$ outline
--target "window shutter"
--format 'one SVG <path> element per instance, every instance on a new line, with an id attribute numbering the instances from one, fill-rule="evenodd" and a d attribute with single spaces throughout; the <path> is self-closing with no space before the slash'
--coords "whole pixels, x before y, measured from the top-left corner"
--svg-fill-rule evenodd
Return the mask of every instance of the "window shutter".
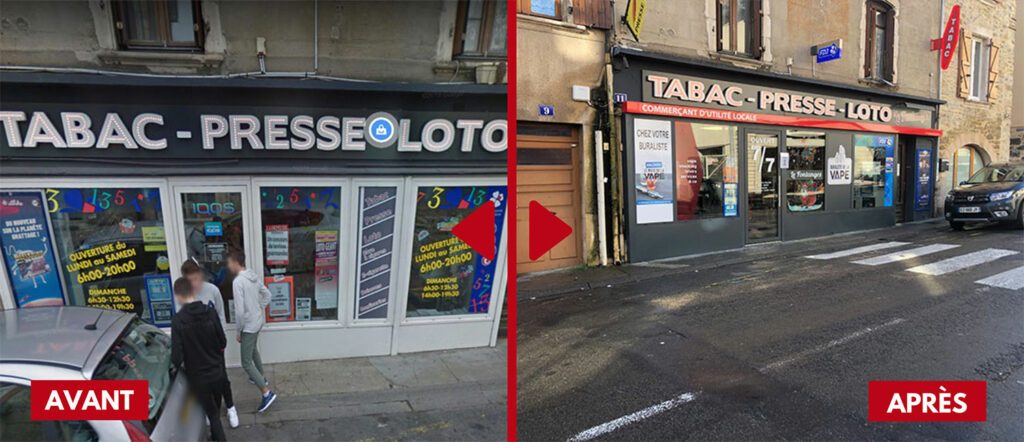
<path id="1" fill-rule="evenodd" d="M 572 5 L 573 20 L 575 24 L 594 28 L 605 29 L 611 29 L 613 12 L 612 14 L 611 0 L 573 0 Z"/>
<path id="2" fill-rule="evenodd" d="M 896 31 L 895 24 L 895 9 L 890 9 L 885 15 L 885 25 L 886 29 L 884 45 L 884 54 L 882 78 L 890 82 L 894 82 L 895 65 L 894 52 L 894 39 Z"/>
<path id="3" fill-rule="evenodd" d="M 995 103 L 997 96 L 997 82 L 999 71 L 999 57 L 1000 47 L 997 41 L 993 39 L 990 44 L 990 57 L 988 85 L 988 101 L 991 103 Z"/>
<path id="4" fill-rule="evenodd" d="M 970 32 L 964 29 L 961 30 L 959 45 L 959 63 L 957 89 L 957 96 L 965 99 L 969 97 L 970 89 L 970 80 L 971 62 L 970 58 L 971 50 L 970 46 L 972 41 Z"/>
<path id="5" fill-rule="evenodd" d="M 753 39 L 752 56 L 756 59 L 760 59 L 762 55 L 763 49 L 762 25 L 763 19 L 763 0 L 751 0 L 750 8 L 754 13 L 752 27 Z"/>

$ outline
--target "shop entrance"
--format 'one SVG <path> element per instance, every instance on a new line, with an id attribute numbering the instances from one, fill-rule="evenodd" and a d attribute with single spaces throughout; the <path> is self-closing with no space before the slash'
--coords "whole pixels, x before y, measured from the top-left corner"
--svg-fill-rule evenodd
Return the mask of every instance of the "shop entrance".
<path id="1" fill-rule="evenodd" d="M 747 243 L 755 243 L 779 239 L 779 147 L 781 136 L 778 132 L 764 131 L 746 132 L 747 204 Z"/>
<path id="2" fill-rule="evenodd" d="M 204 186 L 172 185 L 175 221 L 179 242 L 180 257 L 172 264 L 172 268 L 189 259 L 195 260 L 205 272 L 205 279 L 218 287 L 224 299 L 225 315 L 229 323 L 235 323 L 232 286 L 233 278 L 227 267 L 227 252 L 236 249 L 244 251 L 248 262 L 247 266 L 252 267 L 254 263 L 251 252 L 246 246 L 251 243 L 248 236 L 245 195 L 249 194 L 247 185 Z"/>

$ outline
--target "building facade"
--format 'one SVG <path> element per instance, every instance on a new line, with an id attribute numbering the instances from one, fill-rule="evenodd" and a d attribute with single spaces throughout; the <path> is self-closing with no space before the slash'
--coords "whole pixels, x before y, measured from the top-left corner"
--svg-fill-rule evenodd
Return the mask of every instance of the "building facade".
<path id="1" fill-rule="evenodd" d="M 1021 159 L 1018 149 L 1012 156 L 1010 147 L 1014 92 L 1014 59 L 1017 22 L 1016 2 L 1007 1 L 980 0 L 976 1 L 946 1 L 943 16 L 947 18 L 954 6 L 959 6 L 961 21 L 959 42 L 956 55 L 947 70 L 942 72 L 942 97 L 946 102 L 942 108 L 940 124 L 944 132 L 941 142 L 941 164 L 938 177 L 938 195 L 943 196 L 951 189 L 988 163 Z"/>
<path id="2" fill-rule="evenodd" d="M 890 0 L 710 0 L 686 2 L 583 1 L 584 11 L 614 9 L 610 22 L 576 19 L 580 2 L 521 1 L 518 17 L 517 124 L 551 130 L 565 124 L 581 131 L 561 134 L 579 144 L 579 155 L 558 157 L 573 162 L 573 179 L 580 180 L 580 207 L 563 218 L 579 217 L 581 237 L 573 238 L 584 254 L 579 263 L 642 261 L 738 247 L 762 241 L 804 238 L 931 218 L 942 212 L 945 148 L 942 105 L 949 99 L 942 91 L 958 65 L 942 72 L 938 52 L 931 50 L 931 40 L 940 38 L 952 3 Z M 530 201 L 521 166 L 519 188 L 522 207 Z M 1005 15 L 1013 2 L 980 1 Z M 575 85 L 591 87 L 589 99 L 574 100 Z M 519 241 L 520 256 L 526 256 L 524 234 Z M 566 267 L 574 261 L 537 268 Z M 520 140 L 519 156 L 527 151 Z M 554 51 L 562 57 L 541 56 Z M 533 268 L 520 262 L 520 271 Z"/>
<path id="3" fill-rule="evenodd" d="M 166 327 L 176 309 L 169 289 L 183 262 L 194 259 L 223 294 L 228 333 L 235 331 L 232 277 L 226 269 L 225 254 L 234 249 L 245 251 L 248 265 L 273 292 L 261 345 L 267 362 L 375 355 L 495 344 L 505 292 L 506 174 L 506 2 L 438 0 L 401 2 L 74 1 L 70 2 L 5 2 L 0 21 L 0 149 L 3 262 L 0 286 L 4 309 L 66 304 L 132 311 L 145 320 Z M 452 234 L 452 226 L 490 200 L 496 204 L 496 260 L 485 259 Z M 228 350 L 228 363 L 237 363 L 238 350 Z M 396 32 L 380 33 L 384 23 Z"/>

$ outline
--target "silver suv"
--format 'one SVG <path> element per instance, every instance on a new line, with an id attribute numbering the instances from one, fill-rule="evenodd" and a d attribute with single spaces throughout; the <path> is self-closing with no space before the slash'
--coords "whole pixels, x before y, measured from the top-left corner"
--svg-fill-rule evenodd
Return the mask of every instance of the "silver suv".
<path id="1" fill-rule="evenodd" d="M 198 440 L 205 434 L 202 411 L 188 391 L 187 381 L 172 368 L 169 336 L 156 327 L 141 320 L 135 315 L 107 309 L 63 306 L 4 310 L 0 316 L 0 440 L 129 441 L 185 441 Z M 30 417 L 31 380 L 147 380 L 149 388 L 149 419 L 144 421 L 33 421 Z"/>

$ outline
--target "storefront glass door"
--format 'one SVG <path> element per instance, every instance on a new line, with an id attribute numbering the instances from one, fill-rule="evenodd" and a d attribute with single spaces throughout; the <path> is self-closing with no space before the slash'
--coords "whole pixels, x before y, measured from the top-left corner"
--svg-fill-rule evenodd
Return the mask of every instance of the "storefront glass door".
<path id="1" fill-rule="evenodd" d="M 777 239 L 779 235 L 779 160 L 779 135 L 772 133 L 761 133 L 751 132 L 746 135 L 747 185 L 747 242 L 756 242 Z"/>
<path id="2" fill-rule="evenodd" d="M 203 268 L 206 280 L 219 288 L 224 301 L 226 319 L 230 322 L 234 323 L 234 312 L 232 287 L 233 277 L 227 269 L 227 254 L 230 250 L 239 249 L 245 252 L 251 265 L 250 253 L 246 248 L 246 222 L 243 209 L 244 203 L 245 188 L 219 187 L 207 188 L 175 188 L 176 204 L 180 218 L 180 234 L 183 254 L 181 261 L 174 264 L 179 267 L 185 259 L 193 259 Z"/>

